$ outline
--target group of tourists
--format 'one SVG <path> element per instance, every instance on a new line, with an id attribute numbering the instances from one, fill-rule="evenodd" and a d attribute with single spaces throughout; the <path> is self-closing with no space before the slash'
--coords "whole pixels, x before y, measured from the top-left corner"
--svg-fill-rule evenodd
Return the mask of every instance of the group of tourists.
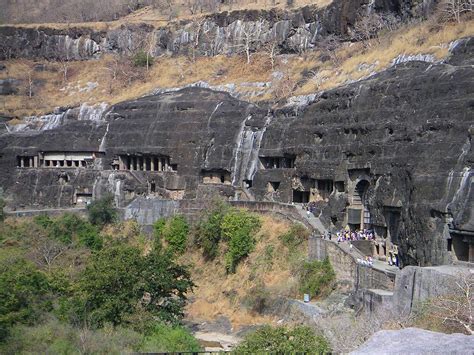
<path id="1" fill-rule="evenodd" d="M 336 233 L 336 241 L 339 243 L 345 241 L 371 240 L 375 240 L 375 237 L 373 232 L 374 231 L 365 229 L 361 230 L 351 231 L 347 228 Z"/>
<path id="2" fill-rule="evenodd" d="M 367 256 L 363 259 L 359 258 L 357 258 L 357 263 L 363 266 L 372 267 L 373 265 L 373 260 L 372 256 Z"/>
<path id="3" fill-rule="evenodd" d="M 316 211 L 316 203 L 314 202 L 310 202 L 302 205 L 303 210 L 306 210 L 308 217 L 309 218 L 312 213 L 313 215 Z"/>

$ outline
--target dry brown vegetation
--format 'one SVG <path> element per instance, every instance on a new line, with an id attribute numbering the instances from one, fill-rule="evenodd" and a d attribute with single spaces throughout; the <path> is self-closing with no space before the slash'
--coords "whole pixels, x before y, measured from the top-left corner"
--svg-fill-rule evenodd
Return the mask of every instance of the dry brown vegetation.
<path id="1" fill-rule="evenodd" d="M 249 65 L 243 55 L 230 57 L 224 56 L 190 58 L 186 57 L 158 57 L 148 71 L 144 68 L 133 67 L 127 58 L 104 54 L 99 60 L 69 63 L 67 77 L 65 78 L 62 63 L 40 61 L 14 60 L 6 62 L 7 70 L 0 72 L 0 79 L 13 78 L 22 80 L 21 95 L 3 96 L 0 105 L 0 111 L 14 117 L 22 117 L 27 115 L 47 113 L 59 106 L 74 106 L 84 102 L 91 104 L 106 102 L 110 104 L 143 96 L 158 88 L 170 88 L 179 87 L 199 81 L 205 81 L 212 85 L 236 84 L 236 88 L 247 100 L 276 102 L 292 95 L 303 95 L 333 88 L 360 79 L 387 68 L 398 55 L 429 54 L 439 60 L 448 56 L 449 43 L 461 37 L 474 35 L 474 19 L 466 22 L 440 24 L 429 22 L 407 25 L 393 32 L 382 34 L 377 39 L 373 39 L 370 47 L 360 43 L 346 43 L 337 47 L 331 46 L 319 51 L 309 51 L 300 55 L 282 55 L 274 57 L 268 55 L 267 51 L 252 54 Z M 271 82 L 273 89 L 269 88 L 265 92 L 252 95 L 256 89 L 250 85 L 258 82 Z M 271 75 L 275 72 L 280 72 L 281 79 Z M 33 96 L 29 95 L 30 86 L 32 86 Z M 36 66 L 43 70 L 31 70 Z M 94 83 L 89 88 L 87 83 Z M 29 85 L 31 77 L 33 84 Z"/>
<path id="2" fill-rule="evenodd" d="M 207 263 L 198 249 L 184 255 L 183 260 L 192 265 L 192 278 L 197 286 L 192 297 L 192 301 L 187 308 L 187 317 L 193 320 L 210 321 L 222 315 L 230 320 L 235 331 L 242 326 L 276 322 L 272 317 L 263 316 L 252 310 L 250 305 L 246 306 L 246 300 L 256 291 L 255 286 L 265 288 L 274 297 L 278 295 L 287 296 L 295 296 L 297 292 L 298 280 L 292 275 L 291 268 L 292 263 L 289 257 L 289 252 L 278 237 L 288 231 L 291 223 L 269 216 L 261 216 L 262 227 L 257 236 L 257 242 L 255 251 L 251 253 L 249 257 L 238 266 L 235 274 L 226 274 L 225 265 L 222 255 L 215 260 Z M 301 245 L 301 254 L 294 254 L 294 259 L 299 255 L 303 258 L 305 245 Z"/>
<path id="3" fill-rule="evenodd" d="M 314 5 L 324 7 L 330 4 L 333 0 L 232 0 L 223 2 L 219 0 L 103 0 L 99 1 L 89 0 L 36 0 L 33 7 L 30 0 L 17 0 L 13 3 L 8 0 L 0 0 L 0 6 L 3 10 L 0 14 L 0 24 L 21 24 L 31 26 L 39 24 L 47 24 L 59 28 L 67 27 L 71 23 L 78 25 L 100 29 L 108 27 L 117 27 L 124 23 L 146 23 L 157 26 L 162 26 L 169 21 L 189 19 L 217 12 L 240 10 L 268 10 L 274 8 L 286 9 L 302 7 L 308 5 Z"/>

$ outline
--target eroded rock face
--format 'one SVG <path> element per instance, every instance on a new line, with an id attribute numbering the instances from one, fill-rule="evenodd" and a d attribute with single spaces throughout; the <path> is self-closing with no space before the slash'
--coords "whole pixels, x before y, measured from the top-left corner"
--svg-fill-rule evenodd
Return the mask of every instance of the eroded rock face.
<path id="1" fill-rule="evenodd" d="M 445 353 L 462 355 L 471 353 L 474 346 L 474 336 L 470 336 L 462 334 L 446 334 L 434 332 L 416 328 L 408 328 L 400 330 L 383 330 L 376 333 L 365 343 L 355 351 L 350 353 L 354 355 L 359 354 L 447 354 Z"/>
<path id="2" fill-rule="evenodd" d="M 452 246 L 457 254 L 464 242 L 457 237 L 473 231 L 473 169 L 474 151 L 472 147 L 473 121 L 472 93 L 474 88 L 472 66 L 473 40 L 465 39 L 457 44 L 449 61 L 443 64 L 416 62 L 401 64 L 366 80 L 316 95 L 303 106 L 292 106 L 273 111 L 238 100 L 225 93 L 199 88 L 191 88 L 144 97 L 105 108 L 71 109 L 54 113 L 55 124 L 47 126 L 40 120 L 31 119 L 28 126 L 0 131 L 0 186 L 4 187 L 9 208 L 31 208 L 76 206 L 107 193 L 113 193 L 118 205 L 126 205 L 136 197 L 150 195 L 166 199 L 205 199 L 216 193 L 234 199 L 283 202 L 287 203 L 313 201 L 317 213 L 328 227 L 339 228 L 347 223 L 360 228 L 365 222 L 374 228 L 378 236 L 387 238 L 397 245 L 402 264 L 441 264 L 449 261 L 448 238 L 453 237 Z M 466 258 L 466 249 L 460 250 L 459 259 Z M 35 121 L 40 127 L 34 130 Z"/>
<path id="3" fill-rule="evenodd" d="M 434 0 L 417 1 L 413 0 L 404 1 L 334 0 L 332 4 L 322 9 L 314 6 L 310 6 L 290 11 L 274 9 L 266 11 L 260 10 L 238 11 L 218 13 L 193 21 L 186 20 L 174 22 L 162 28 L 157 28 L 144 24 L 123 25 L 119 28 L 106 31 L 96 31 L 89 28 L 52 29 L 44 27 L 34 28 L 27 28 L 8 26 L 0 27 L 0 60 L 12 58 L 37 58 L 71 60 L 80 60 L 93 58 L 105 52 L 129 53 L 135 51 L 144 38 L 148 37 L 153 45 L 152 53 L 157 56 L 167 53 L 172 54 L 201 55 L 233 54 L 243 52 L 247 44 L 252 51 L 270 42 L 275 42 L 283 52 L 300 52 L 317 46 L 322 37 L 331 34 L 345 36 L 356 21 L 359 12 L 372 11 L 390 13 L 400 19 L 426 16 L 431 10 Z"/>

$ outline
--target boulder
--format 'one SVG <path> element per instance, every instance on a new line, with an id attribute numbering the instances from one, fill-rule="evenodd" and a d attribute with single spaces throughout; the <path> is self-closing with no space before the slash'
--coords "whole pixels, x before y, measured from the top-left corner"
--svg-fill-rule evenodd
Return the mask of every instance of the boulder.
<path id="1" fill-rule="evenodd" d="M 402 355 L 409 354 L 427 354 L 425 355 L 442 354 L 462 355 L 473 354 L 474 350 L 474 336 L 470 336 L 462 334 L 446 334 L 434 332 L 416 328 L 407 328 L 400 330 L 383 330 L 378 332 L 371 336 L 369 340 L 356 350 L 349 354 L 356 355 L 366 355 L 375 354 L 379 355 L 388 354 L 393 355 L 398 354 Z"/>

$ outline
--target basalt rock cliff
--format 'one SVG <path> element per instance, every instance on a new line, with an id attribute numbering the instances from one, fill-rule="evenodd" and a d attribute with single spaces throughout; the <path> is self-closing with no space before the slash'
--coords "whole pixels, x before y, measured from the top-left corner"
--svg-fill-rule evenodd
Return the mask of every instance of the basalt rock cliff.
<path id="1" fill-rule="evenodd" d="M 371 226 L 380 238 L 388 238 L 398 247 L 403 264 L 439 264 L 448 262 L 455 251 L 459 260 L 467 260 L 466 242 L 474 232 L 473 146 L 472 137 L 474 133 L 473 66 L 474 40 L 467 38 L 452 45 L 450 58 L 444 63 L 409 62 L 395 66 L 368 79 L 320 94 L 305 107 L 290 106 L 275 110 L 241 101 L 225 93 L 199 88 L 191 88 L 139 98 L 109 107 L 67 109 L 21 126 L 4 125 L 0 131 L 0 180 L 10 209 L 22 209 L 78 206 L 109 192 L 114 194 L 117 205 L 124 206 L 140 195 L 168 199 L 205 199 L 217 192 L 230 199 L 284 202 L 312 202 L 326 227 L 339 228 L 347 223 L 356 227 Z"/>
<path id="2" fill-rule="evenodd" d="M 332 4 L 324 8 L 309 6 L 298 9 L 285 11 L 274 9 L 270 10 L 238 11 L 218 13 L 193 20 L 179 20 L 159 28 L 144 24 L 123 25 L 118 28 L 100 31 L 82 27 L 75 27 L 64 29 L 54 29 L 41 26 L 37 28 L 16 26 L 0 26 L 0 60 L 14 58 L 35 58 L 69 60 L 81 60 L 93 58 L 107 52 L 130 54 L 144 44 L 143 40 L 147 38 L 153 55 L 158 56 L 164 54 L 206 55 L 229 54 L 241 53 L 248 44 L 250 50 L 255 50 L 270 42 L 276 43 L 282 52 L 300 52 L 317 46 L 319 41 L 326 35 L 331 34 L 347 37 L 357 18 L 358 14 L 372 11 L 388 14 L 400 21 L 412 18 L 425 17 L 432 9 L 436 0 L 334 0 Z"/>

